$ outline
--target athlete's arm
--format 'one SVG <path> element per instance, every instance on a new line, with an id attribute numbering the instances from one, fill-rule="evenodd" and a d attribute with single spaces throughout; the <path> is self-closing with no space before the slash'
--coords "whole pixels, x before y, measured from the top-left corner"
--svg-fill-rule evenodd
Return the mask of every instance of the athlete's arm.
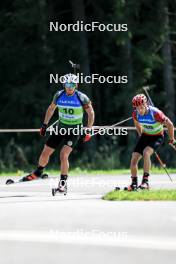
<path id="1" fill-rule="evenodd" d="M 44 124 L 48 125 L 49 122 L 54 113 L 55 110 L 57 106 L 56 105 L 53 101 L 49 106 L 46 112 L 44 120 Z"/>
<path id="2" fill-rule="evenodd" d="M 166 126 L 168 130 L 169 140 L 173 141 L 175 140 L 174 137 L 174 126 L 171 120 L 160 110 L 154 115 L 156 121 L 157 121 Z"/>
<path id="3" fill-rule="evenodd" d="M 84 106 L 84 108 L 86 112 L 88 115 L 88 119 L 87 128 L 92 128 L 94 122 L 95 116 L 93 108 L 90 101 L 89 103 L 88 103 L 88 104 Z M 85 137 L 83 141 L 86 142 L 90 140 L 91 138 L 91 134 L 90 136 L 89 131 L 86 131 L 86 133 Z"/>
<path id="4" fill-rule="evenodd" d="M 175 140 L 174 137 L 174 126 L 170 119 L 167 117 L 166 117 L 165 121 L 163 123 L 167 128 L 168 130 L 169 140 L 174 141 Z"/>
<path id="5" fill-rule="evenodd" d="M 136 128 L 138 135 L 141 136 L 142 132 L 142 127 L 138 121 L 136 121 L 133 117 L 134 124 Z"/>
<path id="6" fill-rule="evenodd" d="M 88 115 L 88 120 L 87 127 L 90 128 L 93 126 L 95 117 L 94 111 L 92 106 L 90 102 L 87 106 L 86 104 L 86 107 L 84 107 L 85 110 Z"/>

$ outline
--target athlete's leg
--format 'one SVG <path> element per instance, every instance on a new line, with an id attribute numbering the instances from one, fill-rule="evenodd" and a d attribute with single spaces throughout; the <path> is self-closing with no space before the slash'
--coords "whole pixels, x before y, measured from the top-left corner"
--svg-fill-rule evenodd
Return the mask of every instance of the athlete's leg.
<path id="1" fill-rule="evenodd" d="M 70 147 L 66 145 L 64 145 L 61 150 L 60 154 L 61 170 L 60 180 L 58 185 L 58 189 L 60 192 L 64 192 L 67 185 L 66 181 L 67 181 L 68 176 L 69 164 L 69 159 L 68 161 L 69 156 L 73 149 Z"/>
<path id="2" fill-rule="evenodd" d="M 148 178 L 150 174 L 151 162 L 150 158 L 154 151 L 153 148 L 152 148 L 148 146 L 143 150 L 144 165 L 144 169 L 142 181 L 141 186 L 140 184 L 139 188 L 144 189 L 149 189 Z"/>
<path id="3" fill-rule="evenodd" d="M 138 170 L 138 164 L 139 160 L 143 157 L 142 156 L 141 154 L 137 152 L 133 152 L 132 155 L 130 167 L 131 171 L 131 184 L 127 187 L 124 188 L 124 190 L 132 191 L 137 189 L 138 185 L 138 180 L 137 176 Z"/>
<path id="4" fill-rule="evenodd" d="M 69 159 L 68 161 L 69 156 L 73 149 L 71 147 L 64 145 L 61 150 L 60 154 L 61 168 L 61 175 L 68 175 L 69 165 Z"/>
<path id="5" fill-rule="evenodd" d="M 48 164 L 50 156 L 52 155 L 55 150 L 55 149 L 52 148 L 46 145 L 45 145 L 43 150 L 40 156 L 38 164 L 39 166 L 44 167 Z"/>
<path id="6" fill-rule="evenodd" d="M 38 176 L 39 178 L 42 175 L 43 171 L 44 167 L 45 168 L 49 161 L 50 156 L 52 155 L 55 150 L 55 149 L 52 148 L 46 145 L 45 145 L 43 150 L 39 158 L 38 166 L 36 170 L 33 173 L 33 174 Z"/>
<path id="7" fill-rule="evenodd" d="M 50 155 L 54 152 L 54 149 L 49 147 L 50 146 L 45 145 L 43 150 L 40 156 L 38 166 L 32 173 L 22 178 L 22 181 L 29 181 L 39 178 L 43 174 L 43 170 L 48 163 Z"/>
<path id="8" fill-rule="evenodd" d="M 148 173 L 148 175 L 151 167 L 151 162 L 150 158 L 154 151 L 152 150 L 154 149 L 148 146 L 144 149 L 143 153 L 144 163 L 144 173 Z"/>
<path id="9" fill-rule="evenodd" d="M 137 152 L 133 152 L 132 155 L 130 167 L 131 171 L 131 176 L 133 177 L 137 177 L 138 169 L 138 163 L 142 157 L 142 156 L 141 154 Z"/>

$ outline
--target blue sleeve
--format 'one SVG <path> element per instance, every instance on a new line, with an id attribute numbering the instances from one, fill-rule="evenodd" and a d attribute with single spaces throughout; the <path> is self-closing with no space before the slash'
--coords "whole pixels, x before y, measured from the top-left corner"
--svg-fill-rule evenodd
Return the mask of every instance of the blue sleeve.
<path id="1" fill-rule="evenodd" d="M 60 90 L 62 91 L 58 91 L 57 94 L 56 92 L 53 98 L 53 101 L 51 101 L 55 104 L 57 104 L 58 97 L 59 97 L 64 90 Z"/>

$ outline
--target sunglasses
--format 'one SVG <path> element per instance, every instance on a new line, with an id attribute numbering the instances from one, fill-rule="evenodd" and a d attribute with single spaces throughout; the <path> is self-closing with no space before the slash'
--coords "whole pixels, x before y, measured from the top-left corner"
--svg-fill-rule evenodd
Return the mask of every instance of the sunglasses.
<path id="1" fill-rule="evenodd" d="M 77 85 L 76 83 L 67 83 L 66 81 L 65 86 L 67 88 L 74 89 L 78 86 Z"/>

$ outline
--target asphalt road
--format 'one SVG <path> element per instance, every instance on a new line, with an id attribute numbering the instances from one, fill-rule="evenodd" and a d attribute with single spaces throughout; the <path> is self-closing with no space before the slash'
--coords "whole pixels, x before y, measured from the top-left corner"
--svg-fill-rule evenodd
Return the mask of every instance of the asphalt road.
<path id="1" fill-rule="evenodd" d="M 100 176 L 93 176 L 70 177 L 68 183 L 68 193 L 66 196 L 59 194 L 53 198 L 51 194 L 51 188 L 57 185 L 57 178 L 53 178 L 49 179 L 17 184 L 9 186 L 5 185 L 6 178 L 0 177 L 0 264 L 35 264 L 75 263 L 79 264 L 98 263 L 104 264 L 125 263 L 145 264 L 152 263 L 176 263 L 176 202 L 116 202 L 104 201 L 101 199 L 102 195 L 111 190 L 117 185 L 123 186 L 129 183 L 129 177 L 125 176 L 98 175 Z M 166 175 L 155 175 L 151 177 L 151 188 L 176 188 L 176 183 L 170 182 Z M 176 182 L 176 174 L 172 176 Z"/>

